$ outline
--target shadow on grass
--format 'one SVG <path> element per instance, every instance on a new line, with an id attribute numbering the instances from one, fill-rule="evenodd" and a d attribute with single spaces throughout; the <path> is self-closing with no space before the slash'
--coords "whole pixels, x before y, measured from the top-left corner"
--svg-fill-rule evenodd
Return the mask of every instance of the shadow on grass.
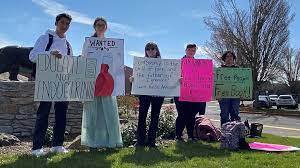
<path id="1" fill-rule="evenodd" d="M 116 151 L 112 150 L 111 151 L 89 152 L 71 152 L 67 154 L 49 154 L 45 156 L 41 157 L 34 157 L 30 155 L 23 155 L 17 156 L 17 158 L 14 162 L 1 166 L 0 167 L 7 168 L 43 168 L 47 167 L 54 168 L 68 168 L 97 167 L 102 167 L 100 168 L 108 167 L 112 167 L 112 161 L 110 161 L 106 158 L 109 156 L 116 152 Z"/>
<path id="2" fill-rule="evenodd" d="M 5 156 L 3 160 L 8 163 L 2 163 L 0 158 L 0 167 L 11 168 L 40 168 L 49 167 L 53 168 L 60 167 L 64 168 L 93 167 L 111 167 L 117 164 L 134 164 L 131 166 L 151 166 L 165 162 L 171 163 L 172 162 L 183 162 L 187 160 L 191 160 L 195 158 L 200 159 L 205 159 L 216 158 L 222 160 L 231 156 L 236 153 L 240 156 L 246 158 L 256 156 L 251 153 L 258 154 L 257 158 L 269 157 L 274 155 L 260 155 L 266 152 L 253 151 L 247 150 L 235 151 L 220 149 L 219 147 L 219 143 L 207 143 L 199 141 L 195 143 L 173 143 L 168 147 L 156 148 L 135 148 L 137 149 L 128 148 L 117 150 L 113 150 L 113 149 L 96 152 L 71 152 L 67 154 L 61 154 L 55 155 L 51 154 L 46 156 L 37 158 L 27 155 L 15 156 L 17 155 Z M 300 144 L 300 140 L 291 138 L 280 137 L 264 134 L 262 138 L 255 138 L 248 140 L 254 142 L 252 141 L 292 145 Z"/>
<path id="3" fill-rule="evenodd" d="M 162 161 L 175 161 L 179 158 L 172 156 L 168 155 L 163 152 L 163 149 L 157 148 L 136 148 L 134 152 L 131 154 L 126 155 L 122 157 L 121 161 L 125 163 L 130 163 L 138 165 L 151 165 L 156 164 Z"/>
<path id="4" fill-rule="evenodd" d="M 230 156 L 231 152 L 231 151 L 220 149 L 218 143 L 205 143 L 201 141 L 197 141 L 199 142 L 181 143 L 176 143 L 175 149 L 174 153 L 176 153 L 180 154 L 186 158 L 199 157 L 226 157 Z"/>
<path id="5" fill-rule="evenodd" d="M 47 157 L 41 157 L 37 158 L 30 155 L 21 155 L 15 156 L 16 155 L 9 157 L 9 160 L 11 160 L 11 163 L 1 165 L 1 168 L 18 168 L 25 167 L 23 168 L 36 167 L 46 167 L 47 159 Z M 6 157 L 5 159 L 7 159 Z"/>
<path id="6" fill-rule="evenodd" d="M 196 142 L 198 143 L 176 143 L 170 148 L 169 149 L 165 148 L 159 148 L 157 149 L 153 148 L 147 149 L 149 148 L 143 149 L 145 148 L 136 148 L 136 149 L 133 154 L 126 155 L 122 157 L 122 162 L 126 163 L 130 163 L 144 166 L 157 164 L 161 162 L 169 162 L 184 161 L 188 159 L 190 159 L 194 157 L 221 157 L 219 158 L 229 157 L 231 153 L 231 151 L 222 150 L 217 147 L 216 147 L 211 144 L 204 144 L 200 142 Z"/>

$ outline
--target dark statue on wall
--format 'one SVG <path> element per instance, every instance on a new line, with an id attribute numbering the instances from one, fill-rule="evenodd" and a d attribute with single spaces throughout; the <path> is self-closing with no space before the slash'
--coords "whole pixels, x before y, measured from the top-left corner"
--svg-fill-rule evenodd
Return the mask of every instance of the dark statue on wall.
<path id="1" fill-rule="evenodd" d="M 33 72 L 32 73 L 33 64 L 29 59 L 29 54 L 33 47 L 29 47 L 11 46 L 7 46 L 0 49 L 0 74 L 5 72 L 9 72 L 9 79 L 11 80 L 18 81 L 17 76 L 18 74 L 23 72 L 24 76 L 25 76 L 32 80 Z"/>

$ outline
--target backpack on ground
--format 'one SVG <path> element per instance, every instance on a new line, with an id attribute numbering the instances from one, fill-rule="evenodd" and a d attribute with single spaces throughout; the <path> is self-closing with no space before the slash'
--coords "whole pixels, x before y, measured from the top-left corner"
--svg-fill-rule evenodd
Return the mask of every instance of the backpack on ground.
<path id="1" fill-rule="evenodd" d="M 202 115 L 200 116 L 198 116 L 194 119 L 196 120 L 195 122 L 194 133 L 194 137 L 200 140 L 211 142 L 218 141 L 220 140 L 221 132 L 218 128 L 215 127 L 213 123 L 210 119 L 205 117 Z"/>
<path id="2" fill-rule="evenodd" d="M 246 135 L 246 130 L 244 122 L 234 121 L 233 122 L 229 122 L 225 123 L 221 126 L 221 139 L 220 137 L 221 144 L 221 148 L 226 149 L 236 150 L 241 149 L 251 149 L 245 139 Z"/>
<path id="3" fill-rule="evenodd" d="M 247 119 L 244 123 L 245 123 L 247 133 L 247 137 L 254 138 L 258 138 L 262 136 L 263 124 L 259 123 L 251 123 L 251 126 L 248 121 Z"/>

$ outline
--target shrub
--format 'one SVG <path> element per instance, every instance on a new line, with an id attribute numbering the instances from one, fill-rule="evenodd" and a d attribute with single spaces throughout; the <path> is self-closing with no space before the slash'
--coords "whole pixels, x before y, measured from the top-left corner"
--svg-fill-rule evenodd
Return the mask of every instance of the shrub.
<path id="1" fill-rule="evenodd" d="M 159 137 L 163 139 L 174 139 L 175 137 L 175 124 L 176 118 L 174 114 L 174 107 L 172 106 L 165 106 L 167 107 L 163 107 L 161 112 L 159 120 L 159 124 L 158 128 L 157 137 Z"/>
<path id="2" fill-rule="evenodd" d="M 122 138 L 124 146 L 127 146 L 134 145 L 136 137 L 137 125 L 137 124 L 131 121 L 129 122 L 128 122 L 123 126 L 121 130 L 122 136 Z"/>
<path id="3" fill-rule="evenodd" d="M 53 127 L 48 127 L 46 132 L 45 139 L 45 144 L 44 142 L 45 146 L 50 147 L 52 143 L 53 135 Z"/>
<path id="4" fill-rule="evenodd" d="M 163 107 L 160 114 L 158 126 L 157 137 L 159 139 L 174 139 L 175 137 L 175 122 L 176 118 L 174 114 L 174 107 L 172 106 L 166 106 L 168 107 Z M 122 128 L 122 135 L 124 146 L 129 146 L 134 144 L 135 143 L 137 127 L 137 120 L 133 121 L 130 121 L 124 124 Z M 146 126 L 146 132 L 149 128 L 150 120 L 150 112 L 149 112 L 147 117 Z"/>
<path id="5" fill-rule="evenodd" d="M 138 98 L 134 96 L 118 96 L 117 99 L 119 114 L 121 117 L 130 118 L 130 117 L 135 115 L 136 116 L 138 112 L 139 102 L 138 103 Z"/>

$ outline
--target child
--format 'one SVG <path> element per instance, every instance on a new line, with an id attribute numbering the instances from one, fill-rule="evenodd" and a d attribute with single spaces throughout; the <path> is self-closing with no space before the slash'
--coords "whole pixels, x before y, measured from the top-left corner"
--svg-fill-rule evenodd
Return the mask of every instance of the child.
<path id="1" fill-rule="evenodd" d="M 238 121 L 240 120 L 239 113 L 240 98 L 220 98 L 218 99 L 221 111 L 220 115 L 221 119 L 221 125 L 222 125 L 227 122 L 232 121 Z M 222 55 L 222 60 L 223 60 L 225 64 L 224 63 L 221 67 L 227 68 L 225 67 L 232 68 L 238 68 L 238 66 L 234 65 L 236 58 L 235 54 L 229 50 Z M 230 116 L 230 121 L 229 118 L 229 114 Z"/>
<path id="2" fill-rule="evenodd" d="M 200 116 L 205 114 L 206 103 L 204 102 L 197 102 L 179 101 L 179 97 L 174 97 L 174 99 L 176 107 L 178 114 L 176 121 L 176 139 L 179 141 L 183 141 L 182 134 L 185 127 L 186 127 L 189 141 L 194 141 L 197 139 L 195 139 L 193 134 L 195 122 L 195 116 L 196 116 L 198 112 Z M 194 58 L 197 48 L 196 44 L 188 44 L 186 47 L 186 51 L 185 49 L 186 55 L 181 59 L 190 58 Z"/>

